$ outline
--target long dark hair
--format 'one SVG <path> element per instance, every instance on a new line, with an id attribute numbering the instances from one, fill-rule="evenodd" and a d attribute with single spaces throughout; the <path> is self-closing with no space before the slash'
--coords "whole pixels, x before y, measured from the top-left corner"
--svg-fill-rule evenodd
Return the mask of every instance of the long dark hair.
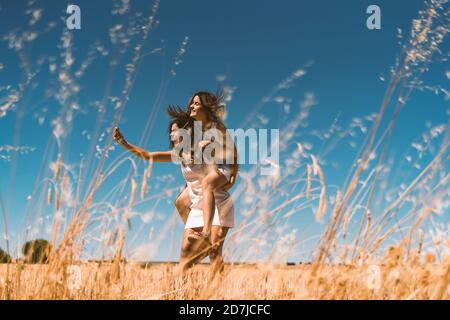
<path id="1" fill-rule="evenodd" d="M 167 113 L 171 119 L 168 127 L 169 143 L 170 147 L 174 147 L 174 144 L 170 137 L 171 131 L 172 133 L 172 128 L 173 124 L 177 124 L 178 128 L 183 128 L 187 130 L 191 130 L 193 127 L 193 118 L 190 117 L 188 112 L 187 112 L 180 107 L 179 106 L 175 106 L 169 105 L 167 109 Z"/>
<path id="2" fill-rule="evenodd" d="M 199 97 L 202 105 L 204 108 L 207 115 L 211 121 L 219 123 L 223 125 L 223 116 L 225 109 L 224 101 L 225 97 L 224 89 L 218 89 L 215 94 L 210 92 L 204 91 L 199 91 L 194 93 L 191 97 L 188 103 L 186 110 L 187 113 L 190 114 L 190 106 L 192 103 L 195 96 Z"/>

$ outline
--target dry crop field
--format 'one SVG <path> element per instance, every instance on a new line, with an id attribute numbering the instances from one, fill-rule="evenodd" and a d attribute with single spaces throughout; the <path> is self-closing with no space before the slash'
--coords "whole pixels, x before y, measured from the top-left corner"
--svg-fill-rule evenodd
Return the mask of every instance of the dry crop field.
<path id="1" fill-rule="evenodd" d="M 49 272 L 49 265 L 9 265 L 9 272 L 6 265 L 0 266 L 0 299 L 450 299 L 450 259 L 438 264 L 432 256 L 421 257 L 415 256 L 403 263 L 401 253 L 393 248 L 380 264 L 356 265 L 317 265 L 311 264 L 287 266 L 262 264 L 244 265 L 225 265 L 224 272 L 210 282 L 209 277 L 209 266 L 205 264 L 195 266 L 189 273 L 182 277 L 177 273 L 177 264 L 153 264 L 145 266 L 129 263 L 121 266 L 119 271 L 111 264 L 100 264 L 91 262 L 79 264 L 81 277 L 70 279 L 75 273 L 69 274 L 66 282 Z"/>
<path id="2" fill-rule="evenodd" d="M 141 101 L 132 100 L 138 74 L 147 77 L 146 70 L 141 70 L 147 59 L 164 52 L 165 46 L 151 42 L 157 29 L 160 1 L 154 1 L 143 11 L 135 12 L 129 1 L 114 1 L 104 42 L 80 43 L 78 36 L 63 28 L 46 16 L 51 10 L 39 8 L 41 1 L 26 1 L 23 14 L 30 22 L 0 34 L 6 50 L 15 60 L 0 53 L 0 121 L 8 120 L 8 144 L 0 145 L 0 188 L 0 210 L 1 214 L 0 299 L 450 299 L 450 199 L 449 150 L 450 134 L 447 84 L 450 72 L 439 70 L 439 78 L 445 85 L 427 82 L 436 65 L 448 63 L 449 2 L 445 0 L 427 0 L 407 30 L 398 30 L 398 54 L 380 79 L 384 94 L 377 99 L 366 99 L 370 112 L 340 117 L 340 113 L 323 127 L 312 121 L 325 113 L 312 89 L 290 99 L 294 82 L 307 79 L 313 67 L 309 62 L 280 81 L 232 126 L 245 129 L 266 127 L 270 120 L 263 108 L 277 106 L 277 121 L 280 127 L 279 164 L 270 163 L 271 175 L 259 175 L 259 164 L 242 169 L 237 183 L 230 192 L 235 205 L 236 227 L 228 234 L 224 247 L 225 268 L 221 274 L 210 280 L 208 264 L 197 265 L 185 275 L 180 274 L 175 263 L 141 265 L 135 261 L 148 261 L 158 255 L 175 259 L 182 230 L 173 202 L 184 183 L 176 183 L 175 174 L 156 173 L 153 164 L 139 160 L 114 144 L 112 133 L 114 127 L 127 123 L 130 135 L 143 146 L 157 145 L 154 138 L 169 80 L 162 80 L 153 105 L 144 110 Z M 432 112 L 447 112 L 435 123 L 425 121 L 414 142 L 400 139 L 408 128 L 409 105 L 413 92 L 420 96 L 413 102 Z M 47 264 L 22 263 L 26 242 L 44 237 L 50 245 Z M 171 58 L 167 77 L 175 77 L 189 47 L 189 37 L 185 36 Z M 125 110 L 133 107 L 143 113 L 134 116 L 144 121 L 139 128 L 121 118 L 131 117 Z M 433 109 L 421 95 L 432 92 L 445 108 Z M 38 149 L 22 145 L 21 138 L 32 135 L 42 142 Z M 218 83 L 224 87 L 230 106 L 235 89 L 218 76 Z M 335 103 L 344 105 L 356 95 L 349 87 L 344 100 Z M 104 89 L 89 92 L 89 84 L 104 83 Z M 35 47 L 46 50 L 40 58 L 30 54 Z M 405 144 L 405 155 L 391 146 L 397 138 L 396 145 Z M 285 265 L 289 261 L 311 261 L 307 264 Z M 253 264 L 231 264 L 230 261 L 257 261 Z M 31 132 L 26 120 L 39 127 Z M 342 156 L 350 154 L 348 163 L 341 163 Z M 58 44 L 50 47 L 44 44 L 55 39 Z M 337 167 L 346 168 L 336 179 Z M 37 172 L 26 171 L 37 163 Z"/>

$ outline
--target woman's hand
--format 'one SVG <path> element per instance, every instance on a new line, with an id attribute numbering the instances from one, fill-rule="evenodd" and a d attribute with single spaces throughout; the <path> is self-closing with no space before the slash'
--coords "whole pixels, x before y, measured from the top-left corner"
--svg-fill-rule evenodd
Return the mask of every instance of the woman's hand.
<path id="1" fill-rule="evenodd" d="M 114 130 L 113 137 L 116 142 L 123 146 L 126 146 L 127 144 L 127 142 L 123 136 L 121 132 L 120 132 L 118 127 L 115 127 Z"/>
<path id="2" fill-rule="evenodd" d="M 149 152 L 140 147 L 127 142 L 120 131 L 116 126 L 115 126 L 113 136 L 114 140 L 121 145 L 130 152 L 144 160 L 156 162 L 172 162 L 172 151 L 153 152 Z"/>

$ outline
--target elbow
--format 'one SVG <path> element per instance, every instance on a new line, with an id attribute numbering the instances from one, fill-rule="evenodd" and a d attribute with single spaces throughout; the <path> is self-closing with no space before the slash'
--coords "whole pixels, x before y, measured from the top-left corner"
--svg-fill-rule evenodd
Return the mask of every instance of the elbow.
<path id="1" fill-rule="evenodd" d="M 185 204 L 182 198 L 180 196 L 176 198 L 175 202 L 175 206 L 179 212 L 182 212 L 183 208 L 184 210 Z"/>

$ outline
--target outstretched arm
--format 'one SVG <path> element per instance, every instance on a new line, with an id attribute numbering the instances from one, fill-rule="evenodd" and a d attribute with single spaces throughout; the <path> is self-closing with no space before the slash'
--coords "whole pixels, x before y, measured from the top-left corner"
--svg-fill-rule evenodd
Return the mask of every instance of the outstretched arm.
<path id="1" fill-rule="evenodd" d="M 172 162 L 172 151 L 153 152 L 149 152 L 140 147 L 127 142 L 117 127 L 114 127 L 114 140 L 127 150 L 144 160 L 156 162 Z"/>

